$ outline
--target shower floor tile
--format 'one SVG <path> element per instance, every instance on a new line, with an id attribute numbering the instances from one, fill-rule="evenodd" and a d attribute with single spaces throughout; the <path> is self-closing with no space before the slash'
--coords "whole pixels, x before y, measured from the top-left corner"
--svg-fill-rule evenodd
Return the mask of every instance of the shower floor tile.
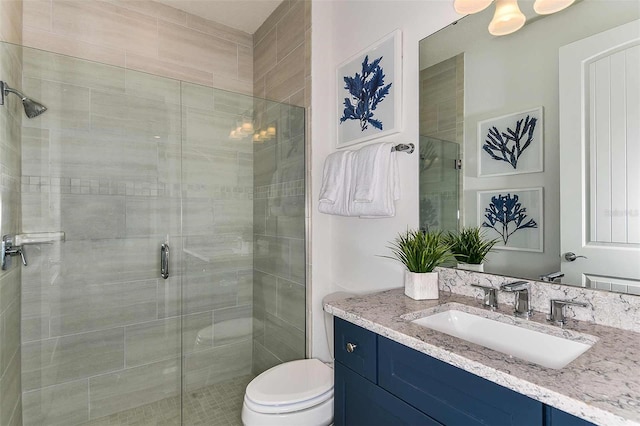
<path id="1" fill-rule="evenodd" d="M 240 415 L 246 386 L 255 376 L 247 375 L 189 392 L 184 394 L 183 421 L 183 426 L 242 426 Z M 91 421 L 84 424 L 88 426 L 180 426 L 179 397 L 171 397 L 156 402 Z"/>

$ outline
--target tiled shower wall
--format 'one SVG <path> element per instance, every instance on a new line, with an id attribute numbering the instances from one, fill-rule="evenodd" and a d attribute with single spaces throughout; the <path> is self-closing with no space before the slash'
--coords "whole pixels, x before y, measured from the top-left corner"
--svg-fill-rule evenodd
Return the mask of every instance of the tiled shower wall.
<path id="1" fill-rule="evenodd" d="M 455 178 L 452 174 L 454 157 L 461 159 L 462 145 L 464 141 L 464 54 L 460 54 L 426 68 L 420 71 L 420 114 L 421 157 L 432 155 L 446 158 L 447 162 L 439 161 L 431 162 L 427 159 L 421 161 L 420 183 L 421 187 L 421 215 L 428 211 L 434 212 L 432 221 L 426 220 L 426 224 L 438 224 L 435 228 L 445 230 L 455 230 L 458 226 L 458 217 L 463 218 L 463 205 L 461 201 L 462 187 L 462 172 L 458 172 L 457 184 L 451 185 Z M 424 136 L 458 144 L 458 154 L 451 155 L 456 146 L 448 146 L 447 142 L 432 141 Z"/>
<path id="2" fill-rule="evenodd" d="M 310 220 L 305 214 L 305 181 L 305 159 L 311 155 L 305 148 L 309 146 L 305 141 L 305 124 L 307 142 L 310 136 L 309 121 L 301 114 L 291 114 L 292 120 L 279 137 L 254 145 L 254 183 L 256 192 L 254 206 L 254 307 L 253 330 L 253 372 L 257 374 L 282 362 L 305 357 L 305 307 L 308 282 L 305 278 L 307 268 L 305 256 L 305 221 Z M 311 96 L 310 56 L 311 48 L 311 1 L 297 0 L 285 0 L 254 34 L 254 95 L 305 107 L 308 118 Z M 262 105 L 256 105 L 257 114 L 264 112 L 266 125 L 278 112 L 264 109 Z"/>
<path id="3" fill-rule="evenodd" d="M 24 6 L 24 45 L 44 50 L 154 74 L 246 94 L 253 95 L 253 39 L 252 35 L 153 1 L 135 0 L 28 0 Z"/>
<path id="4" fill-rule="evenodd" d="M 22 267 L 18 259 L 13 258 L 11 267 L 4 271 L 0 271 L 0 424 L 10 426 L 22 425 L 21 379 L 20 375 L 21 361 L 20 330 L 21 304 L 20 287 Z M 22 106 L 18 97 L 11 94 L 0 108 L 0 235 L 15 234 L 20 231 L 20 218 L 21 212 L 20 193 L 21 155 L 20 148 L 21 134 Z M 0 6 L 0 41 L 7 41 L 20 44 L 21 30 L 22 1 L 1 1 Z M 20 87 L 22 68 L 22 53 L 20 48 L 0 42 L 0 79 L 15 87 Z"/>
<path id="5" fill-rule="evenodd" d="M 66 242 L 32 246 L 30 266 L 23 271 L 23 379 L 24 425 L 73 425 L 179 394 L 182 371 L 185 392 L 251 372 L 252 234 L 252 145 L 250 140 L 229 140 L 229 132 L 245 114 L 252 115 L 253 99 L 245 96 L 25 48 L 23 89 L 50 108 L 43 116 L 23 123 L 23 232 L 65 231 Z M 171 278 L 159 279 L 158 262 L 160 244 L 168 240 L 172 250 Z"/>

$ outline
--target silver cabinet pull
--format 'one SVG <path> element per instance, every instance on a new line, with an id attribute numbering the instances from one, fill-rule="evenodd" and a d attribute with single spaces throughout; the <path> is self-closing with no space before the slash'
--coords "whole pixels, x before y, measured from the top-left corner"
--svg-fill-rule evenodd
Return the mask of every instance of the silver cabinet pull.
<path id="1" fill-rule="evenodd" d="M 357 346 L 358 345 L 349 342 L 349 343 L 346 344 L 346 348 L 347 352 L 352 353 L 353 353 Z"/>
<path id="2" fill-rule="evenodd" d="M 167 279 L 169 276 L 169 259 L 170 251 L 168 243 L 164 243 L 161 245 L 160 266 L 160 271 L 162 279 Z"/>

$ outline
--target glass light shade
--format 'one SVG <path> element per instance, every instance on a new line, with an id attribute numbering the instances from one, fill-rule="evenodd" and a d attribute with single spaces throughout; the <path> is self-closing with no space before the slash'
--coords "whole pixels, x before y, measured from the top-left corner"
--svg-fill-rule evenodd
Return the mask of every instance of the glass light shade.
<path id="1" fill-rule="evenodd" d="M 498 36 L 506 35 L 514 32 L 520 29 L 524 25 L 526 18 L 520 10 L 518 6 L 517 0 L 496 0 L 496 10 L 493 18 L 488 27 L 489 32 L 493 35 Z"/>
<path id="2" fill-rule="evenodd" d="M 454 0 L 454 8 L 457 13 L 462 14 L 473 14 L 479 12 L 483 10 L 489 6 L 493 0 Z"/>
<path id="3" fill-rule="evenodd" d="M 267 136 L 272 137 L 274 137 L 276 134 L 276 127 L 272 125 L 267 127 Z"/>
<path id="4" fill-rule="evenodd" d="M 568 7 L 575 2 L 572 0 L 536 0 L 534 4 L 534 11 L 538 14 L 545 15 L 555 13 L 564 9 Z"/>
<path id="5" fill-rule="evenodd" d="M 242 129 L 243 133 L 248 134 L 250 134 L 254 132 L 254 127 L 252 122 L 248 119 L 243 119 L 242 125 Z"/>

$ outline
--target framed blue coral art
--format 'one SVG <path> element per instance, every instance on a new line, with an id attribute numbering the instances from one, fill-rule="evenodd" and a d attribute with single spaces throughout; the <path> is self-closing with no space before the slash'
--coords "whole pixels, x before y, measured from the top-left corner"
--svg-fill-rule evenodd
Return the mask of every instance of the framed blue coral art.
<path id="1" fill-rule="evenodd" d="M 506 189 L 477 192 L 477 223 L 485 233 L 487 238 L 499 240 L 494 249 L 543 252 L 543 188 Z"/>
<path id="2" fill-rule="evenodd" d="M 543 107 L 532 109 L 485 120 L 478 122 L 478 140 L 479 148 L 478 177 L 509 175 L 528 173 L 543 172 Z"/>
<path id="3" fill-rule="evenodd" d="M 337 98 L 338 102 L 336 123 L 337 129 L 337 147 L 341 148 L 347 146 L 399 132 L 401 128 L 401 97 L 402 93 L 401 50 L 401 31 L 396 30 L 363 51 L 351 57 L 337 67 Z"/>

